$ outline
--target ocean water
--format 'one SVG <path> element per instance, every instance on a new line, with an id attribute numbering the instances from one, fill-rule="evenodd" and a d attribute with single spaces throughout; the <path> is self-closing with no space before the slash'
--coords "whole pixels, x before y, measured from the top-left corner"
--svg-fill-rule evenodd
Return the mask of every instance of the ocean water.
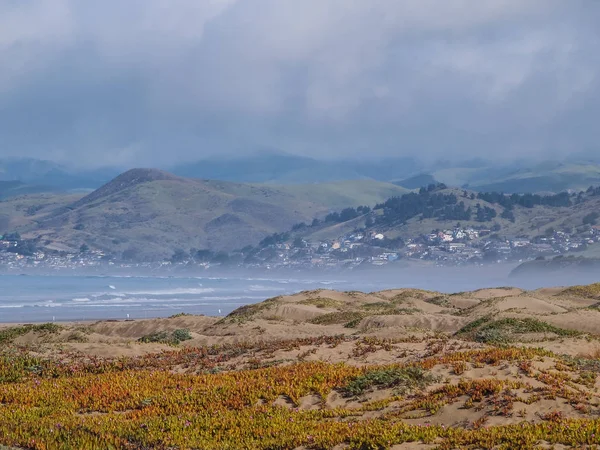
<path id="1" fill-rule="evenodd" d="M 512 266 L 495 265 L 486 267 L 375 270 L 370 272 L 348 272 L 333 274 L 299 274 L 286 278 L 272 275 L 252 276 L 231 276 L 173 277 L 145 276 L 0 275 L 0 322 L 35 322 L 166 317 L 182 312 L 186 313 L 222 316 L 243 305 L 259 302 L 275 296 L 322 288 L 346 291 L 353 290 L 367 292 L 396 288 L 419 288 L 451 293 L 488 287 L 513 286 L 529 289 L 562 285 L 585 284 L 600 281 L 600 273 L 561 273 L 513 280 L 509 275 Z"/>
<path id="2" fill-rule="evenodd" d="M 327 288 L 346 290 L 375 290 L 381 287 L 380 283 L 355 282 L 346 279 L 332 280 L 299 279 L 295 278 L 279 279 L 244 277 L 192 277 L 186 278 L 172 277 L 57 276 L 21 275 L 0 275 L 0 322 L 38 322 L 57 321 L 166 317 L 178 313 L 202 314 L 218 316 L 227 314 L 239 306 L 258 302 L 277 295 L 290 294 L 308 289 Z"/>

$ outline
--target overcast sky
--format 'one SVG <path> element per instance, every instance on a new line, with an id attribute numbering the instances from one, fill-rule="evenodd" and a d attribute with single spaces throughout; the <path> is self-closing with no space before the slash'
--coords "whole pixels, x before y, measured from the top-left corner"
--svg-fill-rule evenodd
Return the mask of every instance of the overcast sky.
<path id="1" fill-rule="evenodd" d="M 5 0 L 0 2 L 0 157 L 22 155 L 87 165 L 167 165 L 217 154 L 243 154 L 265 148 L 318 157 L 411 156 L 429 159 L 474 158 L 560 157 L 572 152 L 600 150 L 600 1 L 594 0 L 101 0 Z"/>

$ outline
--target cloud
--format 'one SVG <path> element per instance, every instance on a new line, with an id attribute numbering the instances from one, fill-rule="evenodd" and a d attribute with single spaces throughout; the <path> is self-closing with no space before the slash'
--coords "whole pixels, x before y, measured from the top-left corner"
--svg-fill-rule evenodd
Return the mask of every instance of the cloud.
<path id="1" fill-rule="evenodd" d="M 600 4 L 585 1 L 533 0 L 455 0 L 447 3 L 436 0 L 242 0 L 170 1 L 148 0 L 84 2 L 73 0 L 11 0 L 0 4 L 0 144 L 0 155 L 28 155 L 88 165 L 167 165 L 215 154 L 248 152 L 265 147 L 320 157 L 411 156 L 422 158 L 501 158 L 563 156 L 572 151 L 594 149 L 600 136 L 593 119 L 600 112 L 599 39 Z"/>

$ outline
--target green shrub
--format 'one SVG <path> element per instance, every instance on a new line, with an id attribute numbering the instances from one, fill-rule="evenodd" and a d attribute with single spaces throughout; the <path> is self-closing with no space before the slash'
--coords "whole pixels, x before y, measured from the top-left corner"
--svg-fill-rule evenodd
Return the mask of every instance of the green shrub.
<path id="1" fill-rule="evenodd" d="M 192 339 L 191 332 L 187 329 L 177 329 L 172 333 L 172 337 L 177 343 Z"/>
<path id="2" fill-rule="evenodd" d="M 336 309 L 344 306 L 344 303 L 338 300 L 333 299 L 325 297 L 316 297 L 301 301 L 299 304 L 315 306 L 319 308 L 329 308 Z"/>
<path id="3" fill-rule="evenodd" d="M 397 388 L 401 393 L 416 387 L 424 387 L 434 381 L 435 377 L 418 367 L 407 367 L 405 368 L 389 368 L 372 371 L 364 374 L 353 379 L 343 388 L 343 392 L 348 396 L 357 396 L 374 387 L 381 388 Z"/>
<path id="4" fill-rule="evenodd" d="M 166 343 L 169 339 L 169 334 L 165 331 L 160 331 L 162 332 L 157 332 L 146 335 L 138 339 L 139 342 L 146 343 Z"/>
<path id="5" fill-rule="evenodd" d="M 30 332 L 49 333 L 56 333 L 60 331 L 63 327 L 59 325 L 52 323 L 45 323 L 43 324 L 38 324 L 36 325 L 30 324 L 19 326 L 5 328 L 0 330 L 0 344 L 7 344 L 13 341 L 20 336 L 22 336 Z"/>
<path id="6" fill-rule="evenodd" d="M 139 342 L 146 343 L 160 343 L 172 345 L 176 345 L 184 341 L 192 339 L 189 329 L 179 329 L 169 333 L 166 331 L 161 331 L 149 334 L 142 337 L 138 339 Z"/>
<path id="7" fill-rule="evenodd" d="M 182 317 L 192 316 L 192 314 L 182 312 L 170 316 L 169 318 L 172 319 Z"/>
<path id="8" fill-rule="evenodd" d="M 468 324 L 459 331 L 456 335 L 466 335 L 478 342 L 494 344 L 501 344 L 513 342 L 519 340 L 519 335 L 530 333 L 549 333 L 563 337 L 577 336 L 582 334 L 581 332 L 559 328 L 545 322 L 532 318 L 505 318 L 492 321 L 490 317 L 486 316 Z"/>
<path id="9" fill-rule="evenodd" d="M 310 320 L 309 322 L 314 324 L 323 325 L 342 324 L 362 319 L 364 316 L 362 313 L 349 311 L 347 312 L 337 312 L 325 314 L 321 315 Z"/>
<path id="10" fill-rule="evenodd" d="M 358 317 L 344 324 L 345 329 L 346 328 L 356 328 L 362 320 L 364 318 L 360 317 Z"/>
<path id="11" fill-rule="evenodd" d="M 477 329 L 482 325 L 491 320 L 491 316 L 486 316 L 475 320 L 475 321 L 469 323 L 460 329 L 456 334 L 458 335 L 471 333 Z"/>

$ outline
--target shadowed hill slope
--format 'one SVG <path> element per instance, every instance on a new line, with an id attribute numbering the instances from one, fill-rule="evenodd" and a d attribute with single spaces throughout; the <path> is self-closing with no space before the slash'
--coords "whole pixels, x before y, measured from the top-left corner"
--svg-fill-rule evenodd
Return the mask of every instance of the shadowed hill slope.
<path id="1" fill-rule="evenodd" d="M 255 244 L 269 234 L 288 229 L 295 223 L 309 221 L 334 209 L 379 201 L 389 196 L 404 193 L 404 189 L 391 184 L 367 181 L 354 184 L 345 182 L 317 185 L 280 186 L 244 184 L 219 181 L 182 178 L 163 171 L 152 169 L 131 169 L 95 191 L 68 204 L 63 203 L 42 215 L 32 216 L 29 223 L 20 222 L 20 231 L 28 237 L 39 237 L 41 241 L 57 243 L 67 248 L 77 249 L 82 244 L 112 252 L 126 252 L 134 259 L 153 259 L 171 256 L 174 249 L 206 248 L 217 251 L 238 249 L 250 244 Z M 0 206 L 10 210 L 8 203 Z"/>

